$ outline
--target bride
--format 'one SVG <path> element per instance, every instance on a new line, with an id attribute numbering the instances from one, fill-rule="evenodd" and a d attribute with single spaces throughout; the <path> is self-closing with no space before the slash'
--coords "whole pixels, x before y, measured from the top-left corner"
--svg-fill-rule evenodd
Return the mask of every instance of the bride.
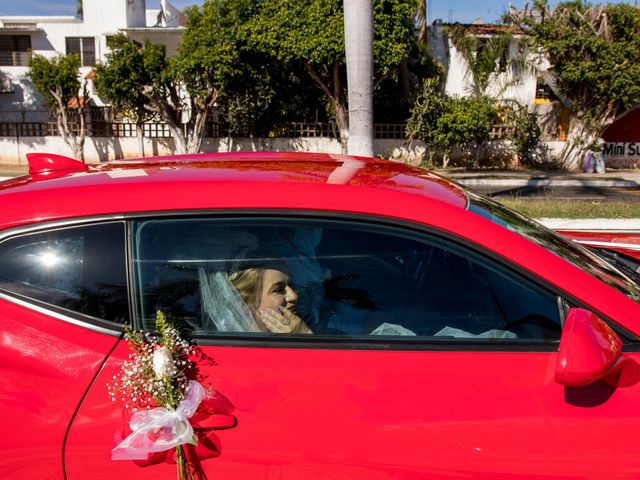
<path id="1" fill-rule="evenodd" d="M 266 332 L 284 334 L 306 334 L 313 333 L 307 325 L 296 313 L 296 304 L 298 296 L 291 284 L 284 261 L 274 258 L 267 252 L 251 251 L 237 265 L 227 272 L 218 271 L 210 273 L 203 269 L 198 270 L 206 324 L 213 324 L 216 330 L 222 332 Z"/>

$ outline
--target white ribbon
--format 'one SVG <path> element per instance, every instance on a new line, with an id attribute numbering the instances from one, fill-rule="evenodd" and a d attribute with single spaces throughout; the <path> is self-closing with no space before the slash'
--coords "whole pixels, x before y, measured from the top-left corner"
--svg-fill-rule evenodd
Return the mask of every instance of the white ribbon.
<path id="1" fill-rule="evenodd" d="M 204 387 L 196 381 L 190 380 L 187 386 L 185 398 L 181 401 L 176 410 L 160 407 L 146 411 L 136 412 L 130 420 L 130 426 L 133 432 L 112 450 L 111 460 L 147 460 L 150 453 L 165 451 L 186 443 L 197 444 L 197 438 L 189 421 L 206 395 Z"/>

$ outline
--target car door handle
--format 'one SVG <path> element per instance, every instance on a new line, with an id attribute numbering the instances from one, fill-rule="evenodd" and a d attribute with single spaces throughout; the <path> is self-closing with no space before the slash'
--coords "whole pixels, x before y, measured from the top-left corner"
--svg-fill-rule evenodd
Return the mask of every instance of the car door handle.
<path id="1" fill-rule="evenodd" d="M 226 413 L 215 413 L 192 423 L 195 431 L 219 430 L 233 428 L 238 424 L 237 419 L 234 415 Z"/>
<path id="2" fill-rule="evenodd" d="M 192 427 L 197 431 L 203 431 L 227 429 L 237 426 L 237 419 L 232 413 L 235 407 L 230 400 L 218 391 L 214 391 L 202 401 L 198 409 L 191 419 Z"/>

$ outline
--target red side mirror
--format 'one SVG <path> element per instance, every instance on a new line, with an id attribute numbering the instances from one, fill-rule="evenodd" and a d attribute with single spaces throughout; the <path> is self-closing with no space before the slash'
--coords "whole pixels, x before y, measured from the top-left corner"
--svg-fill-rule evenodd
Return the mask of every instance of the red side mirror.
<path id="1" fill-rule="evenodd" d="M 561 337 L 555 376 L 556 382 L 566 386 L 582 386 L 592 383 L 601 378 L 609 371 L 621 354 L 622 340 L 606 323 L 593 313 L 587 310 L 578 308 L 571 308 L 567 315 Z"/>

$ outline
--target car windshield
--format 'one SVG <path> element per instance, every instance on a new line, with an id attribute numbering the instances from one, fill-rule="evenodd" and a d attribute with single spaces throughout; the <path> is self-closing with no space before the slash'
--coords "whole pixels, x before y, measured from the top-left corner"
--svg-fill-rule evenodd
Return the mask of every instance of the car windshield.
<path id="1" fill-rule="evenodd" d="M 508 229 L 534 242 L 578 267 L 600 280 L 618 290 L 636 302 L 640 302 L 640 287 L 626 275 L 606 261 L 580 245 L 565 238 L 555 232 L 528 218 L 492 200 L 472 192 L 467 192 L 469 200 L 468 210 Z"/>
<path id="2" fill-rule="evenodd" d="M 589 248 L 589 250 L 609 263 L 613 265 L 634 281 L 635 283 L 640 285 L 640 262 L 636 259 L 610 249 L 594 248 Z"/>

